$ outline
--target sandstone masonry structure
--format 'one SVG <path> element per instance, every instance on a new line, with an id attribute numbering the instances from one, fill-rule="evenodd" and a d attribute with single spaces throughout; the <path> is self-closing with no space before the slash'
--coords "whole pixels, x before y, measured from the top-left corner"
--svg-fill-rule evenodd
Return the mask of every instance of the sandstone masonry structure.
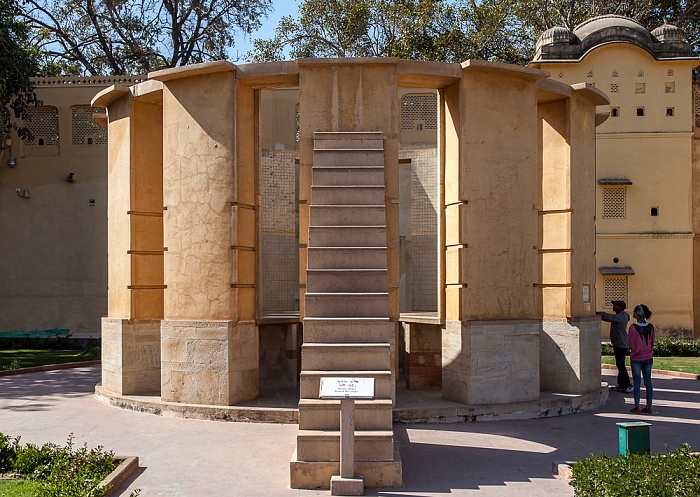
<path id="1" fill-rule="evenodd" d="M 401 463 L 393 439 L 391 414 L 399 368 L 415 372 L 414 388 L 441 385 L 444 398 L 470 405 L 512 405 L 539 399 L 544 392 L 580 394 L 600 389 L 599 320 L 595 315 L 595 107 L 609 102 L 600 91 L 584 83 L 571 85 L 549 79 L 545 71 L 478 61 L 450 64 L 385 59 L 313 59 L 237 66 L 223 61 L 155 72 L 140 84 L 107 88 L 96 96 L 92 105 L 107 108 L 109 127 L 109 311 L 103 322 L 103 392 L 119 395 L 158 395 L 164 401 L 193 404 L 234 405 L 257 397 L 262 380 L 275 383 L 267 362 L 275 362 L 288 386 L 300 388 L 298 446 L 290 465 L 292 487 L 327 487 L 338 466 L 338 402 L 318 400 L 318 382 L 322 376 L 358 376 L 375 378 L 376 399 L 357 403 L 356 470 L 370 487 L 401 485 Z M 426 251 L 415 247 L 434 235 L 434 260 L 433 303 L 423 310 L 406 279 L 421 280 L 420 272 L 407 270 Z M 403 364 L 396 350 L 403 335 L 416 361 Z M 271 336 L 275 336 L 284 360 L 265 361 L 261 348 L 272 354 Z M 431 165 L 434 187 L 413 164 L 422 160 Z M 436 355 L 441 363 L 422 369 L 420 359 Z M 421 105 L 434 106 L 433 120 L 419 112 Z M 274 252 L 292 241 L 292 252 Z M 400 119 L 412 108 L 412 119 Z"/>
<path id="2" fill-rule="evenodd" d="M 621 16 L 607 15 L 587 20 L 572 30 L 556 26 L 542 34 L 537 44 L 537 52 L 530 67 L 550 71 L 553 80 L 569 83 L 585 82 L 605 92 L 610 98 L 610 119 L 597 128 L 596 218 L 597 246 L 596 309 L 611 309 L 611 300 L 625 300 L 630 305 L 645 301 L 653 310 L 655 326 L 663 328 L 679 328 L 700 334 L 700 255 L 698 235 L 700 231 L 698 167 L 698 114 L 700 94 L 693 86 L 693 71 L 700 62 L 694 55 L 684 33 L 675 26 L 665 24 L 650 32 L 633 20 Z"/>

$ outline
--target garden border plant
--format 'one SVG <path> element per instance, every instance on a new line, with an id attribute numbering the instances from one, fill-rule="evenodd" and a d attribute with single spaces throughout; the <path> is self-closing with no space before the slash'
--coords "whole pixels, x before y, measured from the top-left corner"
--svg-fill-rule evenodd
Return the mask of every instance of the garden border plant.
<path id="1" fill-rule="evenodd" d="M 60 446 L 49 442 L 40 447 L 30 443 L 21 446 L 19 437 L 13 438 L 0 432 L 0 473 L 12 473 L 23 479 L 34 481 L 38 483 L 37 497 L 104 497 L 110 489 L 100 483 L 119 466 L 113 452 L 104 450 L 103 445 L 90 450 L 85 443 L 82 447 L 74 448 L 73 435 L 69 435 L 66 445 Z M 135 497 L 141 492 L 137 490 L 129 496 Z"/>
<path id="2" fill-rule="evenodd" d="M 662 337 L 656 339 L 654 345 L 654 356 L 659 357 L 700 357 L 700 340 L 673 338 Z M 605 341 L 602 345 L 602 355 L 610 356 L 614 355 L 612 343 Z"/>
<path id="3" fill-rule="evenodd" d="M 618 497 L 641 496 L 667 497 L 700 495 L 700 454 L 692 452 L 690 445 L 685 443 L 673 452 L 667 447 L 665 453 L 616 455 L 594 454 L 583 460 L 579 459 L 572 467 L 572 476 L 569 483 L 574 489 L 575 497 Z"/>

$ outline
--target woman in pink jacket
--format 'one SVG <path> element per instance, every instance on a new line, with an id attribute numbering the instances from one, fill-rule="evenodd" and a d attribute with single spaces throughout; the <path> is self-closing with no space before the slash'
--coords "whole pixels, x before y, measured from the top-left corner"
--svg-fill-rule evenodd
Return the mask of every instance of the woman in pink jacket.
<path id="1" fill-rule="evenodd" d="M 650 414 L 652 413 L 652 406 L 653 390 L 651 376 L 653 361 L 653 349 L 655 337 L 654 326 L 646 321 L 653 314 L 645 304 L 639 304 L 634 308 L 633 317 L 637 321 L 629 327 L 628 338 L 630 353 L 630 360 L 633 378 L 634 408 L 630 411 L 636 414 L 640 412 Z M 646 396 L 646 406 L 640 410 L 640 392 L 642 376 L 644 381 Z"/>

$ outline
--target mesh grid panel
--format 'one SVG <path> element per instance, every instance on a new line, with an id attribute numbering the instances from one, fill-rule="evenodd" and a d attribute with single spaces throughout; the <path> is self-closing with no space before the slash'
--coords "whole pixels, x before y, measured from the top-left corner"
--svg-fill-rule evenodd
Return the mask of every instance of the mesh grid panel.
<path id="1" fill-rule="evenodd" d="M 615 93 L 619 92 L 619 85 L 615 83 L 614 83 L 610 85 L 610 91 L 611 93 Z"/>
<path id="2" fill-rule="evenodd" d="M 418 311 L 433 312 L 437 311 L 437 270 L 438 242 L 437 238 L 438 220 L 438 162 L 437 149 L 404 150 L 400 151 L 400 158 L 411 158 L 411 259 L 412 295 L 408 296 L 411 303 L 411 310 Z"/>
<path id="3" fill-rule="evenodd" d="M 627 301 L 627 277 L 604 277 L 605 299 L 605 307 L 612 307 L 612 300 L 618 300 Z"/>
<path id="4" fill-rule="evenodd" d="M 296 151 L 262 149 L 259 160 L 260 168 L 260 189 L 262 200 L 260 218 L 260 301 L 263 314 L 278 311 L 299 311 L 298 249 L 295 160 L 298 155 Z"/>
<path id="5" fill-rule="evenodd" d="M 30 117 L 30 122 L 26 125 L 33 136 L 33 139 L 25 141 L 26 145 L 59 145 L 59 129 L 58 108 L 49 106 L 43 106 L 39 107 L 31 107 L 26 109 Z"/>
<path id="6" fill-rule="evenodd" d="M 416 128 L 416 122 L 419 121 L 423 124 L 423 129 L 428 130 L 433 130 L 437 129 L 437 96 L 434 94 L 409 94 L 402 97 L 401 102 L 401 128 L 404 130 L 412 130 Z"/>
<path id="7" fill-rule="evenodd" d="M 695 127 L 700 127 L 700 86 L 694 85 L 693 98 L 693 102 Z"/>
<path id="8" fill-rule="evenodd" d="M 72 145 L 78 145 L 107 144 L 107 130 L 95 122 L 92 117 L 95 113 L 104 114 L 107 110 L 103 108 L 93 108 L 90 106 L 76 106 L 71 108 L 72 138 Z"/>
<path id="9" fill-rule="evenodd" d="M 626 188 L 615 188 L 607 187 L 603 189 L 603 218 L 626 218 Z"/>

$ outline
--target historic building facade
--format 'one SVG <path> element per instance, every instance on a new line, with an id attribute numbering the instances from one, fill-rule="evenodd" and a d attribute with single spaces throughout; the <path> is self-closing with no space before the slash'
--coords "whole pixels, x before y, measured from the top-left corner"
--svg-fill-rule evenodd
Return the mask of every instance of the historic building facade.
<path id="1" fill-rule="evenodd" d="M 595 314 L 595 107 L 609 102 L 601 92 L 586 83 L 570 85 L 549 78 L 543 70 L 476 61 L 450 65 L 398 59 L 315 59 L 244 65 L 216 62 L 155 72 L 140 84 L 111 86 L 94 97 L 93 106 L 106 108 L 109 125 L 108 180 L 109 313 L 102 321 L 103 358 L 102 399 L 157 395 L 163 404 L 231 406 L 258 397 L 260 385 L 299 387 L 299 436 L 290 467 L 292 487 L 326 486 L 338 469 L 338 401 L 318 399 L 321 377 L 368 377 L 374 380 L 376 398 L 357 404 L 356 467 L 368 486 L 395 486 L 401 483 L 401 466 L 391 427 L 399 367 L 416 380 L 411 388 L 442 387 L 442 397 L 467 406 L 503 406 L 503 412 L 516 412 L 554 392 L 600 398 L 599 320 Z M 403 325 L 407 354 L 403 365 L 400 329 Z M 439 359 L 423 366 L 428 355 Z"/>
<path id="2" fill-rule="evenodd" d="M 652 309 L 654 324 L 660 328 L 679 328 L 700 331 L 700 211 L 700 183 L 697 169 L 699 136 L 694 109 L 693 72 L 700 62 L 693 54 L 684 33 L 673 25 L 665 24 L 650 32 L 634 21 L 621 16 L 607 15 L 585 21 L 572 31 L 557 26 L 542 34 L 537 44 L 537 53 L 529 67 L 550 71 L 552 79 L 568 83 L 583 82 L 593 85 L 610 97 L 609 119 L 597 128 L 596 219 L 597 311 L 609 309 L 611 300 L 626 300 L 629 306 L 643 301 Z"/>

